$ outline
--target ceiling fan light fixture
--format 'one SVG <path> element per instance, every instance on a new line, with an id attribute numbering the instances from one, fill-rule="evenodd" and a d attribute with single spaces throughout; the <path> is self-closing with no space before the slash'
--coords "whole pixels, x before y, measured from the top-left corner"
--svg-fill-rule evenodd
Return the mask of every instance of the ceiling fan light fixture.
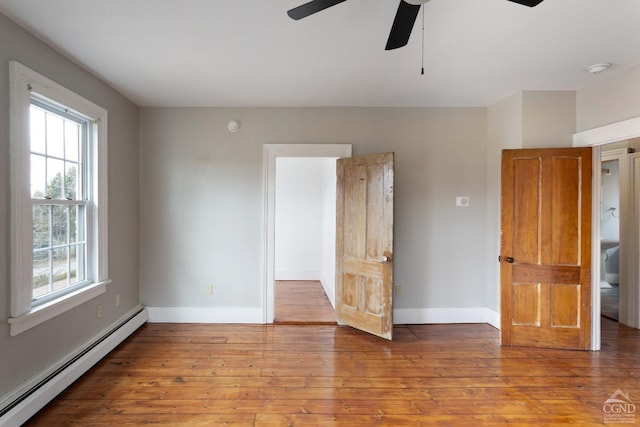
<path id="1" fill-rule="evenodd" d="M 602 72 L 608 69 L 611 65 L 610 63 L 597 63 L 599 64 L 594 64 L 587 67 L 586 66 L 586 71 L 591 74 L 597 74 Z"/>

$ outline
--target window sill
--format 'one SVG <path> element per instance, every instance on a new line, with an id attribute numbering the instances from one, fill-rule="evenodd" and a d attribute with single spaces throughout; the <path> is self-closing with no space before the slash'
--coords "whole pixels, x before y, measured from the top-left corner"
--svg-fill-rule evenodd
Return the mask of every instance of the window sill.
<path id="1" fill-rule="evenodd" d="M 10 335 L 15 336 L 25 331 L 49 320 L 100 295 L 106 292 L 106 287 L 112 280 L 106 280 L 88 286 L 49 302 L 40 306 L 34 308 L 29 312 L 17 317 L 9 318 L 8 321 L 10 325 Z"/>

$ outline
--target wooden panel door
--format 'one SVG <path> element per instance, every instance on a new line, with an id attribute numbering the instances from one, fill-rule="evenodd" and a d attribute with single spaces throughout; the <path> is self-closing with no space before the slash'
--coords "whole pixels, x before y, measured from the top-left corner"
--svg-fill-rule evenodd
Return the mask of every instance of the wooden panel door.
<path id="1" fill-rule="evenodd" d="M 591 148 L 561 148 L 557 149 L 538 149 L 504 150 L 502 160 L 501 232 L 501 341 L 503 345 L 575 349 L 589 350 L 591 334 L 591 267 L 592 157 Z"/>
<path id="2" fill-rule="evenodd" d="M 393 244 L 393 201 L 394 157 L 393 153 L 341 159 L 337 161 L 336 271 L 336 315 L 339 322 L 390 340 L 392 339 Z"/>

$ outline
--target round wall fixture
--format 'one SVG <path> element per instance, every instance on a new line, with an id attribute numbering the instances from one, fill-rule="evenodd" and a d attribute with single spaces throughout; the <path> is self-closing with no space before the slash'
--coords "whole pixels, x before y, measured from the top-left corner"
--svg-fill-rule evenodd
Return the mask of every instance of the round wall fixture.
<path id="1" fill-rule="evenodd" d="M 227 127 L 230 132 L 237 132 L 240 128 L 240 122 L 237 120 L 231 120 L 227 123 Z"/>

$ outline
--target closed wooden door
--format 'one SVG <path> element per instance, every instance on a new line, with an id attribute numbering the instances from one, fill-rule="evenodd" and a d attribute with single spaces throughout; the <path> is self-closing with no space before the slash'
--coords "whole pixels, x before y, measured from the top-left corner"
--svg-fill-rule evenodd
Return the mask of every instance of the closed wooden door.
<path id="1" fill-rule="evenodd" d="M 393 203 L 394 157 L 393 152 L 362 157 L 339 159 L 337 163 L 336 274 L 336 315 L 339 322 L 387 339 L 392 340 L 393 242 Z"/>
<path id="2" fill-rule="evenodd" d="M 591 148 L 563 148 L 559 149 L 538 149 L 504 150 L 502 160 L 501 235 L 501 343 L 508 346 L 527 346 L 586 350 L 590 348 L 591 328 L 591 267 L 592 157 Z"/>

